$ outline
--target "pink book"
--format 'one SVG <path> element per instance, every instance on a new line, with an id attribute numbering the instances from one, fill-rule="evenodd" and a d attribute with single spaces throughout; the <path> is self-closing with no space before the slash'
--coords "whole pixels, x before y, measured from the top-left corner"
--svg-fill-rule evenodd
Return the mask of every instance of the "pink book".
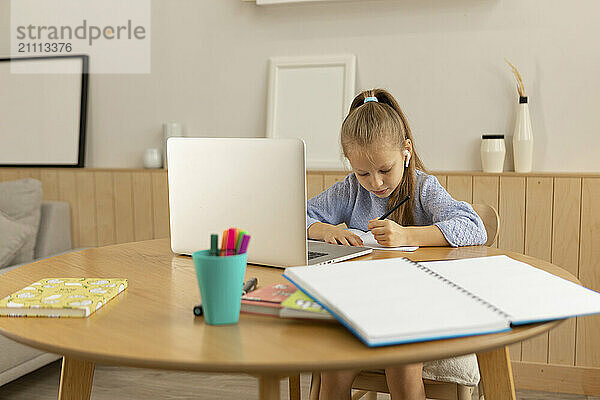
<path id="1" fill-rule="evenodd" d="M 297 289 L 294 285 L 283 283 L 276 283 L 257 289 L 242 296 L 241 307 L 241 312 L 257 314 L 279 316 L 279 311 L 282 307 L 281 303 L 294 293 Z"/>

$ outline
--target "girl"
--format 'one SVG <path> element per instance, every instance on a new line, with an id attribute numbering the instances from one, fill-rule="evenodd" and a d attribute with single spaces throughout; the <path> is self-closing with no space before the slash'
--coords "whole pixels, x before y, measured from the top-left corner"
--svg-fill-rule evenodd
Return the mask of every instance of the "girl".
<path id="1" fill-rule="evenodd" d="M 348 227 L 365 231 L 370 230 L 379 244 L 391 247 L 411 245 L 420 246 L 454 246 L 479 245 L 485 243 L 487 237 L 483 222 L 468 203 L 454 200 L 432 175 L 426 175 L 424 166 L 416 152 L 411 132 L 404 114 L 391 94 L 381 88 L 361 92 L 354 100 L 341 129 L 341 147 L 353 170 L 344 180 L 333 185 L 329 189 L 308 201 L 307 211 L 308 238 L 333 243 L 358 246 L 362 245 L 362 239 L 337 224 L 345 223 Z M 425 399 L 422 377 L 422 363 L 386 368 L 386 377 L 392 399 Z M 350 399 L 351 386 L 359 370 L 322 373 L 321 398 L 325 400 L 336 399 Z M 409 195 L 411 199 L 396 210 L 385 220 L 377 219 Z"/>

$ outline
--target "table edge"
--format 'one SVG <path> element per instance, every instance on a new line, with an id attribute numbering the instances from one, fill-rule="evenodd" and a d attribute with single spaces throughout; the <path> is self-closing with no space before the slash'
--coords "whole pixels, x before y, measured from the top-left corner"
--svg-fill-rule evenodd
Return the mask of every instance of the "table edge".
<path id="1" fill-rule="evenodd" d="M 361 359 L 328 362 L 325 369 L 322 361 L 306 362 L 301 363 L 287 362 L 278 365 L 270 364 L 231 364 L 226 363 L 218 364 L 212 362 L 205 364 L 200 364 L 189 362 L 135 358 L 100 353 L 86 352 L 48 345 L 32 340 L 24 339 L 4 331 L 0 326 L 0 334 L 19 343 L 44 351 L 66 357 L 108 365 L 155 369 L 183 371 L 240 373 L 251 374 L 261 373 L 304 372 L 358 368 L 365 369 L 382 368 L 399 363 L 393 360 L 393 355 L 389 357 L 381 357 L 375 361 Z M 526 340 L 549 331 L 564 322 L 566 318 L 516 327 L 517 331 L 513 331 L 482 335 L 477 335 L 466 337 L 488 336 L 488 342 L 478 346 L 465 345 L 463 350 L 448 352 L 441 351 L 434 355 L 431 354 L 427 357 L 410 357 L 401 364 L 405 364 L 435 360 L 476 353 L 481 353 Z M 446 340 L 464 340 L 464 337 Z"/>

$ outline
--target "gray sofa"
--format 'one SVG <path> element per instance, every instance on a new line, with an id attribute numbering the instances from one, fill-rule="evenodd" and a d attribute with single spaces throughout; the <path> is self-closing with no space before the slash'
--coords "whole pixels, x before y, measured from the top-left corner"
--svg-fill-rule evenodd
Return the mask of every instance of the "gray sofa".
<path id="1" fill-rule="evenodd" d="M 43 201 L 41 207 L 40 223 L 36 238 L 34 252 L 34 260 L 49 257 L 71 250 L 70 208 L 68 203 L 55 201 Z M 58 355 L 45 353 L 27 346 L 20 344 L 0 335 L 0 386 L 60 358 Z M 0 269 L 0 279 L 2 279 L 2 274 L 30 263 L 30 262 Z"/>

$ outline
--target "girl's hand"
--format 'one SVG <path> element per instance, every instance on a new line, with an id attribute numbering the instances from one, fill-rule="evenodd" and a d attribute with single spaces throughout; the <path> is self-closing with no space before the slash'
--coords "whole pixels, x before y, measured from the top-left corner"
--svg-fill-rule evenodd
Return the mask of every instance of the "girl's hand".
<path id="1" fill-rule="evenodd" d="M 363 243 L 361 238 L 349 231 L 340 227 L 333 225 L 319 222 L 315 222 L 308 229 L 308 239 L 321 240 L 327 242 L 327 243 L 338 244 L 353 246 L 362 246 Z"/>
<path id="2" fill-rule="evenodd" d="M 406 228 L 389 219 L 383 220 L 374 219 L 369 222 L 368 228 L 373 234 L 375 239 L 380 245 L 388 247 L 396 247 L 405 246 L 410 244 L 409 235 L 409 229 Z"/>
<path id="3" fill-rule="evenodd" d="M 324 233 L 324 241 L 328 243 L 335 244 L 340 244 L 350 246 L 362 246 L 363 242 L 361 238 L 353 233 L 345 229 L 335 226 L 334 225 Z"/>

